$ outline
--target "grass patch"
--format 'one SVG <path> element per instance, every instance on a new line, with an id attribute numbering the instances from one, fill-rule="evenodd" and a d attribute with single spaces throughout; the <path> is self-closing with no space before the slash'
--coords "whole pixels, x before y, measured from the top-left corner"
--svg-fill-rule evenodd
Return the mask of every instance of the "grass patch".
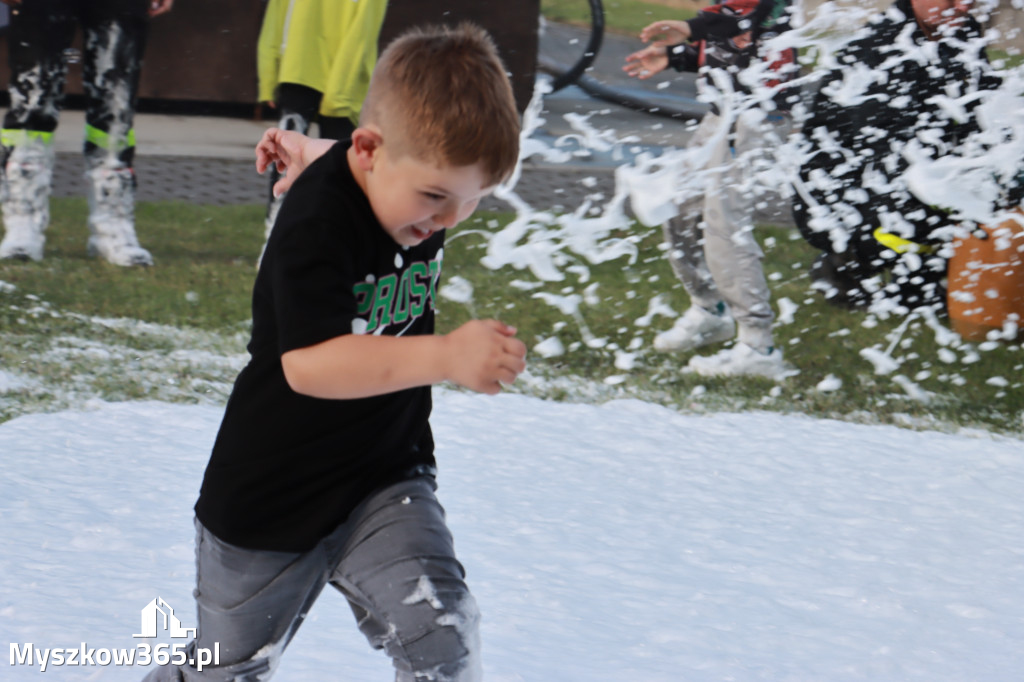
<path id="1" fill-rule="evenodd" d="M 989 60 L 1002 69 L 1014 69 L 1024 64 L 1024 54 L 1016 53 L 1011 53 L 1005 50 L 990 49 L 988 52 Z"/>
<path id="2" fill-rule="evenodd" d="M 84 199 L 59 199 L 51 202 L 51 224 L 47 231 L 46 258 L 40 263 L 3 262 L 0 266 L 0 279 L 36 295 L 59 309 L 69 309 L 87 315 L 110 317 L 132 317 L 174 325 L 188 325 L 206 329 L 220 328 L 227 320 L 245 319 L 249 312 L 249 291 L 263 237 L 261 209 L 257 206 L 233 206 L 214 209 L 180 203 L 140 203 L 137 208 L 139 241 L 155 255 L 156 268 L 120 268 L 86 255 L 86 203 Z"/>
<path id="3" fill-rule="evenodd" d="M 697 0 L 607 0 L 603 3 L 605 15 L 605 29 L 610 32 L 636 36 L 642 28 L 655 21 L 669 18 L 683 20 L 689 19 L 696 15 L 698 9 L 710 3 Z M 584 0 L 541 0 L 541 13 L 547 20 L 587 27 L 591 26 L 591 17 L 589 3 Z"/>
<path id="4" fill-rule="evenodd" d="M 637 396 L 686 411 L 758 409 L 926 428 L 975 427 L 1024 435 L 1024 353 L 1018 343 L 967 344 L 922 320 L 885 319 L 831 308 L 808 288 L 807 269 L 814 252 L 789 228 L 766 226 L 760 229 L 775 306 L 795 310 L 776 327 L 776 341 L 800 373 L 779 383 L 757 378 L 704 379 L 681 371 L 689 356 L 657 354 L 650 349 L 654 334 L 672 324 L 670 317 L 649 315 L 650 302 L 657 297 L 678 313 L 689 303 L 665 261 L 659 230 L 635 227 L 638 259 L 562 269 L 570 273 L 565 281 L 540 283 L 524 271 L 488 269 L 481 264 L 487 233 L 511 219 L 510 215 L 480 214 L 451 235 L 446 251 L 445 282 L 461 276 L 472 285 L 472 297 L 440 298 L 439 332 L 449 331 L 471 317 L 497 317 L 517 326 L 528 347 L 556 338 L 566 352 L 547 359 L 532 351 L 529 374 L 514 389 L 557 399 L 590 400 Z M 158 399 L 172 401 L 222 403 L 245 360 L 254 265 L 262 243 L 262 206 L 215 207 L 170 203 L 141 204 L 138 208 L 140 241 L 155 254 L 155 268 L 121 269 L 85 256 L 84 201 L 54 200 L 45 261 L 38 263 L 0 262 L 0 329 L 0 421 L 29 412 L 80 406 L 91 400 Z M 878 375 L 861 350 L 890 350 L 898 369 Z M 578 317 L 568 316 L 536 295 L 580 296 Z"/>
<path id="5" fill-rule="evenodd" d="M 880 318 L 864 313 L 835 309 L 809 288 L 808 269 L 815 253 L 792 228 L 763 226 L 758 231 L 766 252 L 765 269 L 776 306 L 796 307 L 791 321 L 776 324 L 776 342 L 800 373 L 780 383 L 758 378 L 705 378 L 680 371 L 690 355 L 659 354 L 650 349 L 654 334 L 672 324 L 670 319 L 656 316 L 647 327 L 636 323 L 648 314 L 650 300 L 659 295 L 679 314 L 686 308 L 689 300 L 664 260 L 660 231 L 637 227 L 641 257 L 627 268 L 621 260 L 589 268 L 590 281 L 563 281 L 524 292 L 510 287 L 511 273 L 490 271 L 478 262 L 485 246 L 484 238 L 470 234 L 453 240 L 447 252 L 446 273 L 459 273 L 475 285 L 473 307 L 443 301 L 443 326 L 456 325 L 472 315 L 500 317 L 517 326 L 529 346 L 555 336 L 568 352 L 552 359 L 531 357 L 531 370 L 546 377 L 586 377 L 607 388 L 597 396 L 636 395 L 687 410 L 758 409 L 931 428 L 953 425 L 976 426 L 1024 434 L 1024 353 L 1020 344 L 962 342 L 941 323 L 935 328 L 924 319 Z M 559 295 L 582 293 L 590 286 L 589 300 L 580 306 L 581 318 L 592 337 L 604 341 L 600 347 L 587 347 L 578 323 L 534 297 L 541 292 Z M 882 376 L 860 352 L 866 348 L 884 351 L 888 348 L 899 369 Z M 548 394 L 558 398 L 566 392 L 556 388 Z"/>
<path id="6" fill-rule="evenodd" d="M 86 202 L 80 198 L 51 200 L 51 223 L 47 232 L 46 257 L 41 263 L 0 260 L 0 334 L 0 421 L 28 412 L 78 407 L 94 398 L 109 400 L 159 400 L 220 403 L 227 397 L 236 374 L 244 364 L 255 262 L 263 242 L 261 206 L 202 207 L 179 203 L 142 203 L 136 208 L 140 241 L 155 255 L 154 268 L 120 268 L 86 255 Z"/>

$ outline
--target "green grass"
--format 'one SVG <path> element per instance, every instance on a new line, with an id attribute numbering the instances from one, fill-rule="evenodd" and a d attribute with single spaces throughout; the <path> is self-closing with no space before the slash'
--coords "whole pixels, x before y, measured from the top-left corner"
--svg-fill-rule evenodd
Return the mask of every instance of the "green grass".
<path id="1" fill-rule="evenodd" d="M 941 325 L 939 335 L 922 320 L 914 320 L 900 332 L 902 319 L 880 319 L 858 312 L 835 309 L 809 288 L 807 270 L 815 252 L 791 228 L 763 226 L 758 230 L 766 251 L 765 272 L 771 284 L 775 305 L 786 298 L 798 307 L 792 322 L 775 327 L 776 342 L 800 373 L 780 383 L 756 378 L 703 378 L 680 371 L 690 355 L 662 355 L 650 350 L 654 333 L 671 325 L 671 320 L 657 316 L 649 327 L 638 327 L 634 322 L 647 313 L 649 300 L 660 294 L 679 313 L 688 306 L 687 297 L 662 256 L 660 230 L 636 228 L 643 237 L 639 262 L 626 268 L 621 260 L 590 268 L 590 283 L 565 281 L 536 290 L 554 293 L 578 292 L 596 282 L 597 305 L 581 305 L 582 318 L 593 336 L 608 340 L 605 348 L 591 349 L 582 344 L 579 327 L 551 306 L 509 288 L 510 273 L 489 271 L 478 263 L 485 240 L 474 235 L 454 239 L 445 262 L 448 275 L 457 271 L 475 285 L 473 312 L 477 316 L 499 316 L 516 325 L 529 345 L 556 334 L 566 347 L 578 346 L 578 350 L 551 360 L 531 358 L 531 367 L 544 376 L 575 376 L 600 381 L 608 377 L 627 377 L 622 384 L 613 384 L 598 395 L 636 394 L 685 409 L 763 409 L 867 421 L 937 427 L 941 425 L 980 426 L 1024 434 L 1024 354 L 1020 345 L 999 343 L 969 344 L 952 337 Z M 899 334 L 892 356 L 902 364 L 892 375 L 878 376 L 860 352 L 865 347 L 888 348 Z M 631 372 L 615 367 L 616 355 L 637 342 L 643 348 Z M 444 325 L 454 325 L 470 317 L 468 307 L 444 303 Z M 893 377 L 902 374 L 930 395 L 926 402 L 912 399 Z M 842 389 L 832 392 L 816 388 L 829 374 L 842 381 Z M 986 383 L 992 376 L 1007 380 L 1008 386 L 994 384 Z"/>
<path id="2" fill-rule="evenodd" d="M 157 268 L 119 268 L 86 256 L 85 199 L 53 200 L 50 227 L 47 232 L 46 257 L 41 263 L 6 263 L 0 267 L 0 278 L 26 291 L 34 292 L 58 309 L 73 309 L 84 314 L 111 317 L 129 317 L 141 310 L 147 319 L 173 325 L 186 324 L 208 329 L 221 327 L 227 314 L 236 320 L 248 314 L 249 298 L 246 288 L 250 285 L 263 236 L 262 213 L 257 206 L 236 206 L 213 209 L 184 204 L 142 203 L 137 208 L 140 241 L 155 254 Z"/>
<path id="3" fill-rule="evenodd" d="M 1005 50 L 990 49 L 988 52 L 989 58 L 993 63 L 998 64 L 1001 62 L 1000 68 L 1005 69 L 1012 69 L 1024 64 L 1024 54 L 1017 53 L 1013 54 Z"/>
<path id="4" fill-rule="evenodd" d="M 41 263 L 0 261 L 0 307 L 0 373 L 16 374 L 21 384 L 5 392 L 0 374 L 0 420 L 28 412 L 78 407 L 94 396 L 107 400 L 147 399 L 222 402 L 242 362 L 248 324 L 251 284 L 262 239 L 262 207 L 254 206 L 211 208 L 181 204 L 139 204 L 137 212 L 140 241 L 155 254 L 156 267 L 126 270 L 86 256 L 85 200 L 53 199 L 45 258 Z"/>
<path id="5" fill-rule="evenodd" d="M 660 315 L 647 326 L 636 325 L 658 294 L 678 313 L 687 307 L 686 296 L 664 260 L 659 230 L 635 227 L 639 256 L 631 266 L 623 259 L 599 265 L 573 271 L 564 282 L 539 283 L 524 271 L 486 269 L 480 262 L 487 241 L 484 233 L 509 220 L 512 216 L 481 214 L 452 234 L 446 249 L 446 281 L 458 274 L 474 286 L 470 304 L 440 299 L 439 332 L 446 332 L 471 317 L 498 317 L 518 327 L 520 336 L 531 349 L 542 340 L 557 336 L 567 351 L 547 360 L 532 352 L 529 373 L 513 389 L 548 397 L 584 400 L 637 396 L 687 411 L 759 409 L 928 428 L 975 427 L 1016 434 L 1024 434 L 1024 353 L 1019 343 L 968 344 L 943 336 L 918 319 L 901 329 L 901 321 L 834 309 L 808 289 L 807 268 L 814 253 L 789 228 L 764 226 L 760 231 L 766 254 L 765 266 L 777 307 L 785 298 L 797 307 L 791 322 L 776 326 L 776 341 L 800 373 L 779 383 L 753 378 L 705 379 L 680 371 L 689 355 L 662 355 L 649 350 L 654 334 L 672 323 Z M 115 400 L 151 399 L 222 404 L 240 367 L 244 365 L 254 264 L 262 243 L 262 208 L 193 206 L 179 203 L 141 204 L 138 210 L 140 240 L 155 254 L 155 268 L 121 269 L 85 256 L 84 201 L 54 200 L 45 261 L 38 263 L 0 262 L 0 307 L 0 421 L 29 412 L 81 406 L 92 399 Z M 860 349 L 891 347 L 901 367 L 890 375 L 876 375 Z M 539 292 L 586 295 L 577 321 L 536 297 Z M 902 375 L 928 393 L 927 401 L 912 398 L 894 376 Z M 843 382 L 839 391 L 821 391 L 817 386 L 830 374 Z M 579 320 L 600 343 L 586 344 Z M 515 282 L 533 282 L 531 291 L 516 287 Z"/>
<path id="6" fill-rule="evenodd" d="M 684 20 L 692 18 L 697 13 L 690 9 L 676 9 L 657 2 L 645 2 L 641 0 L 607 0 L 603 4 L 605 12 L 605 27 L 607 31 L 636 36 L 642 28 L 655 21 L 667 18 Z M 590 27 L 591 18 L 589 3 L 584 0 L 541 0 L 541 12 L 547 20 Z"/>

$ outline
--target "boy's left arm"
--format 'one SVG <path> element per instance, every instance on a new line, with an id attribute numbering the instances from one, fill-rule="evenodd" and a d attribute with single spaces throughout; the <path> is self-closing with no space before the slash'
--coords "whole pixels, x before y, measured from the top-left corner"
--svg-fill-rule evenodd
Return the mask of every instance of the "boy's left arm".
<path id="1" fill-rule="evenodd" d="M 283 174 L 280 180 L 273 187 L 275 197 L 285 193 L 302 171 L 334 145 L 337 141 L 328 139 L 315 139 L 294 131 L 287 131 L 276 128 L 268 128 L 255 148 L 257 173 L 263 174 L 271 164 L 276 165 L 278 172 Z"/>
<path id="2" fill-rule="evenodd" d="M 403 337 L 345 334 L 314 345 L 288 351 L 281 356 L 282 367 L 289 386 L 297 393 L 323 399 L 357 399 L 449 381 L 478 392 L 494 394 L 500 391 L 502 384 L 511 384 L 525 367 L 526 346 L 515 337 L 516 329 L 495 320 L 472 320 L 447 335 L 427 335 Z"/>

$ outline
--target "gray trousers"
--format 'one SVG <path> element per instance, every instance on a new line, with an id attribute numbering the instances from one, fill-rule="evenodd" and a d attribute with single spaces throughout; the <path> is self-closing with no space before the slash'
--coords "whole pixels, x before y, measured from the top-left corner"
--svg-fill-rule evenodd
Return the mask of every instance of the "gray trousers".
<path id="1" fill-rule="evenodd" d="M 760 349 L 772 345 L 771 327 L 773 319 L 769 291 L 762 267 L 763 253 L 753 235 L 753 217 L 755 203 L 761 191 L 753 175 L 769 158 L 770 152 L 786 138 L 791 124 L 788 116 L 766 119 L 759 110 L 747 110 L 738 116 L 730 135 L 720 135 L 721 118 L 714 114 L 706 114 L 688 146 L 692 148 L 712 144 L 705 168 L 695 170 L 703 175 L 703 192 L 694 192 L 680 204 L 678 216 L 663 225 L 670 264 L 695 304 L 711 309 L 722 300 L 728 305 L 737 323 L 739 341 Z"/>
<path id="2" fill-rule="evenodd" d="M 223 542 L 196 521 L 198 636 L 187 648 L 191 660 L 197 648 L 211 649 L 219 642 L 221 665 L 198 670 L 191 666 L 155 668 L 144 680 L 148 682 L 192 681 L 245 682 L 269 679 L 283 652 L 325 585 L 329 583 L 346 597 L 360 629 L 374 648 L 382 649 L 392 658 L 398 682 L 426 679 L 457 682 L 482 680 L 478 633 L 479 613 L 464 581 L 464 569 L 455 557 L 452 537 L 434 492 L 436 486 L 432 475 L 421 475 L 383 489 L 366 500 L 337 530 L 308 552 L 298 553 L 248 550 Z"/>

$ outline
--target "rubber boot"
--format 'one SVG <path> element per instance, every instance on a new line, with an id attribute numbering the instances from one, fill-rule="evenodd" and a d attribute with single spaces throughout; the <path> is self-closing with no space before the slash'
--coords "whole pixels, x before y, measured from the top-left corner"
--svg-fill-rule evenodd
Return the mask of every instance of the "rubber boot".
<path id="1" fill-rule="evenodd" d="M 135 179 L 133 168 L 100 164 L 86 171 L 90 212 L 88 221 L 90 233 L 87 252 L 92 256 L 100 256 L 112 264 L 124 267 L 147 266 L 154 264 L 151 254 L 139 245 L 134 227 Z"/>
<path id="2" fill-rule="evenodd" d="M 41 142 L 32 142 L 13 146 L 4 166 L 0 186 L 4 231 L 4 236 L 0 246 L 0 258 L 39 261 L 43 258 L 45 238 L 44 233 L 49 221 L 49 200 L 53 175 L 54 155 L 52 145 Z"/>

